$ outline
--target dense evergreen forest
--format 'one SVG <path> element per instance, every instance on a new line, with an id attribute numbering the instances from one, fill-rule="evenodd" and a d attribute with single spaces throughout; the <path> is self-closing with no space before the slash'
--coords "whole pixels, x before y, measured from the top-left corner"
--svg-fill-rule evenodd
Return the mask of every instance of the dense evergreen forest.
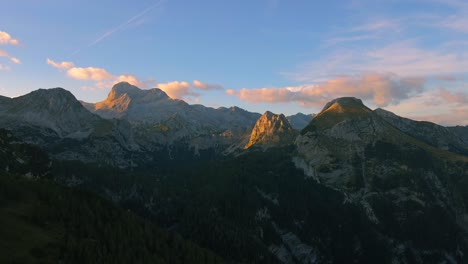
<path id="1" fill-rule="evenodd" d="M 0 263 L 171 263 L 225 263 L 222 258 L 208 250 L 202 248 L 175 233 L 160 229 L 153 223 L 127 210 L 118 207 L 113 203 L 90 192 L 74 189 L 57 184 L 49 172 L 51 164 L 46 154 L 37 148 L 20 142 L 8 131 L 0 130 Z"/>

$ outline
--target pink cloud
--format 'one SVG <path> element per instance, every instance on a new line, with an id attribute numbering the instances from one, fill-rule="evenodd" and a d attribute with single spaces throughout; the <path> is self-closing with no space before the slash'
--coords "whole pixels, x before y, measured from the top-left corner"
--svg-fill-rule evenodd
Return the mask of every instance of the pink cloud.
<path id="1" fill-rule="evenodd" d="M 193 99 L 187 97 L 200 96 L 200 91 L 213 90 L 222 90 L 224 86 L 217 84 L 210 84 L 204 83 L 198 80 L 195 80 L 191 83 L 184 81 L 174 81 L 166 83 L 162 83 L 155 85 L 159 88 L 164 91 L 172 98 L 182 99 L 189 100 L 193 102 L 197 103 L 197 98 Z"/>
<path id="2" fill-rule="evenodd" d="M 19 40 L 15 39 L 13 39 L 9 33 L 2 31 L 0 31 L 0 44 L 2 45 L 6 45 L 10 44 L 11 45 L 19 45 Z"/>
<path id="3" fill-rule="evenodd" d="M 453 103 L 464 104 L 468 104 L 468 94 L 461 92 L 452 92 L 445 89 L 440 89 L 438 92 L 437 97 L 447 103 Z"/>
<path id="4" fill-rule="evenodd" d="M 7 52 L 3 50 L 0 50 L 0 57 L 6 57 L 10 59 L 10 61 L 16 64 L 20 64 L 21 63 L 20 59 L 17 58 L 12 56 Z"/>
<path id="5" fill-rule="evenodd" d="M 157 87 L 165 92 L 172 98 L 177 98 L 181 99 L 187 96 L 197 96 L 198 94 L 190 90 L 191 86 L 188 82 L 182 81 L 183 82 L 177 81 L 172 81 L 174 82 L 163 83 L 157 84 Z"/>
<path id="6" fill-rule="evenodd" d="M 194 80 L 193 83 L 194 86 L 200 89 L 205 90 L 219 90 L 223 89 L 223 86 L 218 84 L 210 84 L 204 83 L 198 80 Z"/>
<path id="7" fill-rule="evenodd" d="M 74 65 L 72 62 L 65 62 L 67 61 L 59 62 L 59 63 L 52 60 L 48 58 L 47 58 L 46 62 L 47 64 L 59 69 L 64 70 L 69 69 L 75 66 Z"/>
<path id="8" fill-rule="evenodd" d="M 262 102 L 269 103 L 278 103 L 295 102 L 305 107 L 318 107 L 331 100 L 337 97 L 346 96 L 354 96 L 366 100 L 371 100 L 376 106 L 386 106 L 392 104 L 398 104 L 400 100 L 405 99 L 414 94 L 422 93 L 425 79 L 419 78 L 401 78 L 393 74 L 385 74 L 367 73 L 362 75 L 350 76 L 343 76 L 317 84 L 302 85 L 293 87 L 273 88 L 264 88 L 250 89 L 244 88 L 240 90 L 227 90 L 226 93 L 237 97 L 242 100 L 254 103 L 258 103 Z"/>

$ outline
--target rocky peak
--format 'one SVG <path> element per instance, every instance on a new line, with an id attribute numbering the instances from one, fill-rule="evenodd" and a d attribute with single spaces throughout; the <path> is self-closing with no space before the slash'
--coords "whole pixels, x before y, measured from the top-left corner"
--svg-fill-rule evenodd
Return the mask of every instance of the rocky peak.
<path id="1" fill-rule="evenodd" d="M 107 97 L 106 100 L 99 102 L 93 105 L 91 104 L 82 104 L 90 110 L 99 114 L 106 118 L 122 117 L 129 109 L 131 104 L 150 104 L 158 102 L 162 100 L 168 100 L 169 98 L 166 93 L 159 89 L 155 88 L 148 90 L 143 90 L 126 82 L 121 82 L 114 85 Z"/>
<path id="2" fill-rule="evenodd" d="M 73 94 L 66 90 L 62 88 L 52 88 L 50 89 L 40 89 L 19 97 L 13 99 L 15 103 L 13 111 L 47 111 L 57 113 L 57 114 L 72 110 L 79 111 L 84 109 L 77 99 L 75 98 Z"/>
<path id="3" fill-rule="evenodd" d="M 134 97 L 141 96 L 143 90 L 142 90 L 135 86 L 130 84 L 127 82 L 121 82 L 116 84 L 115 84 L 108 95 L 107 100 L 114 100 L 117 98 L 121 97 L 122 95 L 126 95 L 130 97 Z"/>
<path id="4" fill-rule="evenodd" d="M 362 100 L 354 97 L 342 97 L 333 100 L 325 105 L 320 114 L 327 112 L 343 113 L 350 112 L 367 112 L 371 111 L 370 109 L 363 104 Z"/>
<path id="5" fill-rule="evenodd" d="M 67 90 L 60 88 L 53 88 L 51 89 L 40 89 L 25 95 L 11 99 L 6 108 L 2 110 L 2 119 L 0 125 L 6 128 L 12 128 L 31 125 L 38 127 L 51 129 L 61 136 L 66 136 L 72 133 L 83 131 L 89 131 L 92 126 L 91 124 L 100 118 L 86 110 L 80 102 Z"/>
<path id="6" fill-rule="evenodd" d="M 314 117 L 307 127 L 306 126 L 302 132 L 302 134 L 318 129 L 330 129 L 338 125 L 343 125 L 343 121 L 348 121 L 344 123 L 351 123 L 362 122 L 370 121 L 368 120 L 373 119 L 373 111 L 363 104 L 361 100 L 353 97 L 343 97 L 341 98 L 337 98 L 326 104 L 322 111 Z M 370 124 L 367 122 L 367 126 Z"/>
<path id="7" fill-rule="evenodd" d="M 134 100 L 141 100 L 148 101 L 161 99 L 165 99 L 169 98 L 166 93 L 161 90 L 157 88 L 146 90 L 141 89 L 136 86 L 132 85 L 127 82 L 121 82 L 114 85 L 107 97 L 106 101 L 112 101 L 117 100 L 122 97 L 125 97 Z"/>
<path id="8" fill-rule="evenodd" d="M 265 145 L 274 144 L 278 144 L 285 143 L 285 141 L 289 141 L 294 133 L 294 131 L 286 117 L 282 114 L 277 115 L 269 111 L 267 111 L 258 119 L 252 131 L 249 142 L 247 144 L 244 148 L 248 148 L 254 145 L 259 144 Z"/>

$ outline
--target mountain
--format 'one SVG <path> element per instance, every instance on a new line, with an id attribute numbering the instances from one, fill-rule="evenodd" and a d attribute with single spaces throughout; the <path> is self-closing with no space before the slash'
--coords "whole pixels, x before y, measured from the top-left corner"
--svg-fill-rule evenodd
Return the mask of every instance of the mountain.
<path id="1" fill-rule="evenodd" d="M 451 134 L 437 135 L 443 128 L 430 124 L 406 120 L 381 110 L 373 111 L 364 105 L 361 100 L 354 98 L 338 98 L 327 104 L 324 108 L 310 123 L 296 140 L 297 155 L 294 159 L 296 166 L 303 169 L 307 176 L 324 185 L 340 191 L 345 195 L 344 203 L 352 203 L 362 208 L 372 224 L 384 238 L 381 242 L 386 251 L 391 252 L 393 262 L 407 262 L 411 257 L 423 262 L 430 261 L 456 259 L 460 260 L 465 258 L 457 252 L 457 248 L 466 248 L 468 239 L 467 226 L 468 213 L 464 206 L 468 201 L 466 186 L 468 157 L 449 152 L 441 142 L 458 142 L 459 139 Z M 445 236 L 430 227 L 439 226 L 435 220 L 443 216 L 445 228 L 443 232 L 451 236 Z M 420 131 L 431 131 L 425 135 Z M 428 126 L 433 129 L 425 130 Z M 412 257 L 404 256 L 409 253 Z"/>
<path id="2" fill-rule="evenodd" d="M 308 114 L 308 115 L 301 113 L 297 113 L 297 114 L 289 116 L 286 117 L 291 125 L 293 129 L 300 130 L 301 130 L 307 126 L 310 121 L 314 118 L 315 114 Z"/>
<path id="3" fill-rule="evenodd" d="M 79 160 L 91 162 L 104 162 L 122 166 L 128 166 L 128 161 L 124 158 L 129 150 L 135 150 L 140 147 L 133 141 L 133 128 L 124 120 L 106 120 L 90 112 L 69 92 L 61 88 L 40 89 L 19 97 L 6 99 L 6 103 L 0 104 L 0 127 L 11 131 L 23 141 L 37 145 L 46 150 L 53 158 Z"/>
<path id="4" fill-rule="evenodd" d="M 466 132 L 459 135 L 456 133 L 456 129 L 452 129 L 429 122 L 423 121 L 416 121 L 409 119 L 400 117 L 388 111 L 379 108 L 373 111 L 378 115 L 397 128 L 409 135 L 435 147 L 464 155 L 468 155 L 468 142 L 461 137 L 462 134 L 468 135 Z"/>
<path id="5" fill-rule="evenodd" d="M 270 146 L 278 146 L 292 143 L 296 134 L 291 125 L 287 119 L 283 114 L 278 115 L 271 112 L 267 111 L 258 119 L 251 133 L 249 141 L 244 148 L 247 149 L 255 145 Z"/>
<path id="6" fill-rule="evenodd" d="M 245 133 L 251 129 L 260 115 L 256 113 L 252 113 L 236 107 L 215 109 L 199 105 L 190 105 L 181 100 L 171 98 L 161 90 L 157 88 L 147 90 L 143 90 L 126 82 L 121 82 L 114 86 L 104 101 L 95 104 L 83 103 L 88 109 L 104 118 L 118 118 L 126 120 L 133 124 L 144 127 L 138 130 L 147 130 L 155 125 L 167 132 L 167 136 L 153 140 L 161 142 L 164 141 L 174 142 L 183 138 L 188 138 L 202 135 L 207 136 L 216 135 L 225 139 L 233 137 L 227 144 L 232 143 Z M 178 120 L 174 124 L 174 117 Z"/>
<path id="7" fill-rule="evenodd" d="M 450 131 L 458 136 L 464 143 L 464 145 L 468 145 L 468 126 L 455 126 L 451 127 L 447 127 Z"/>
<path id="8" fill-rule="evenodd" d="M 99 117 L 92 114 L 83 107 L 71 93 L 61 88 L 48 89 L 41 89 L 34 91 L 26 95 L 10 99 L 2 99 L 0 103 L 3 107 L 0 108 L 0 114 L 2 118 L 0 122 L 3 127 L 10 128 L 22 126 L 32 126 L 39 127 L 51 130 L 61 137 L 74 137 L 83 134 L 88 134 L 91 132 L 93 123 L 99 120 Z"/>
<path id="9" fill-rule="evenodd" d="M 0 180 L 4 180 L 0 186 L 0 222 L 9 228 L 0 230 L 0 244 L 20 249 L 19 255 L 50 256 L 67 255 L 83 262 L 91 258 L 100 262 L 113 262 L 112 255 L 124 261 L 135 254 L 145 261 L 148 257 L 163 258 L 166 263 L 197 262 L 185 254 L 173 253 L 173 247 L 183 251 L 194 247 L 179 240 L 178 235 L 234 263 L 468 263 L 468 157 L 461 151 L 467 139 L 466 127 L 442 127 L 432 124 L 404 119 L 384 110 L 371 110 L 359 99 L 350 97 L 338 98 L 330 102 L 298 133 L 286 117 L 268 112 L 261 115 L 235 107 L 215 109 L 171 99 L 159 89 L 143 90 L 125 83 L 114 86 L 106 101 L 97 104 L 81 103 L 62 89 L 39 90 L 18 98 L 0 98 L 0 127 L 6 127 L 10 131 L 0 131 Z M 23 244 L 9 230 L 28 230 L 35 236 L 52 239 Z M 90 191 L 124 209 L 114 210 L 88 195 Z M 144 228 L 125 217 L 131 212 L 145 218 Z M 176 235 L 173 239 L 153 231 L 153 224 Z M 174 261 L 165 252 L 185 257 Z M 115 241 L 119 241 L 119 251 L 112 251 Z M 24 184 L 16 185 L 24 178 L 33 178 Z M 77 189 L 86 192 L 82 196 L 73 194 Z M 74 256 L 69 255 L 70 249 L 80 249 Z M 61 229 L 69 236 L 61 241 Z M 34 147 L 24 144 L 24 140 L 34 143 Z M 68 186 L 50 187 L 49 183 Z M 21 199 L 11 199 L 18 192 Z"/>

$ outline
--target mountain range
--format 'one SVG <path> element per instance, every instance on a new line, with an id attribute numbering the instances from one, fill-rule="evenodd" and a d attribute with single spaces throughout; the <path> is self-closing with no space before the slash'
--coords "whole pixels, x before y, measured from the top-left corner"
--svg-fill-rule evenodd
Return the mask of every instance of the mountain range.
<path id="1" fill-rule="evenodd" d="M 468 126 L 444 127 L 436 124 L 403 118 L 383 109 L 370 109 L 359 99 L 351 97 L 338 98 L 327 103 L 319 114 L 286 116 L 268 111 L 261 115 L 236 107 L 215 109 L 170 98 L 160 89 L 143 90 L 127 83 L 119 83 L 114 86 L 105 100 L 94 104 L 79 101 L 69 92 L 61 88 L 41 89 L 16 98 L 0 97 L 0 127 L 18 139 L 4 144 L 25 144 L 29 156 L 49 156 L 31 165 L 35 158 L 16 158 L 11 154 L 0 156 L 5 165 L 0 170 L 11 175 L 11 168 L 19 168 L 15 175 L 37 179 L 48 178 L 62 185 L 95 193 L 167 230 L 208 249 L 228 262 L 247 263 L 468 263 Z"/>

